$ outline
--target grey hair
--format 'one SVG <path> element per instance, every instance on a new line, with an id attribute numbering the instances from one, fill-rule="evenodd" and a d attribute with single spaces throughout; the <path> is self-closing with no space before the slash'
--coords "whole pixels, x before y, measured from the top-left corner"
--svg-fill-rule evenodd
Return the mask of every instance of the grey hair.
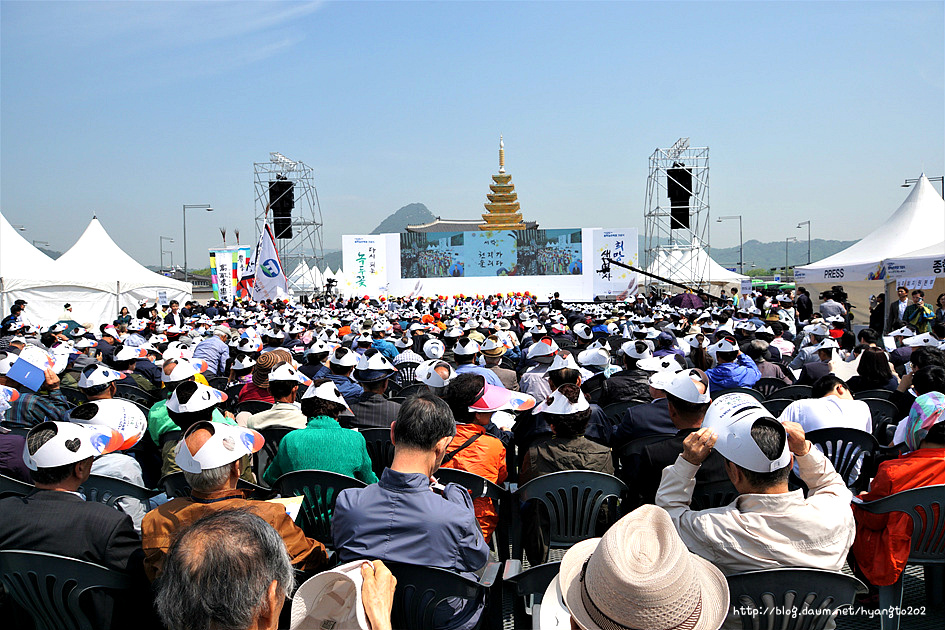
<path id="1" fill-rule="evenodd" d="M 285 597 L 295 589 L 295 577 L 284 541 L 275 529 L 260 517 L 246 510 L 225 510 L 212 513 L 181 531 L 169 548 L 162 575 L 156 581 L 155 606 L 164 625 L 171 630 L 241 630 L 249 627 L 263 615 L 273 613 L 269 609 L 268 590 L 273 580 L 278 583 L 280 594 Z"/>
<path id="2" fill-rule="evenodd" d="M 184 471 L 184 477 L 192 489 L 201 492 L 211 492 L 220 489 L 228 479 L 232 463 L 217 467 L 203 470 L 199 473 L 191 473 Z"/>

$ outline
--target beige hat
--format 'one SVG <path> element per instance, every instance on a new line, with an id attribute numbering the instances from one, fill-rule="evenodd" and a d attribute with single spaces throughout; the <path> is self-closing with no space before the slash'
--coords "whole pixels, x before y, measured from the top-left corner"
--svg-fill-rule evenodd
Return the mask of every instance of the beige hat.
<path id="1" fill-rule="evenodd" d="M 651 630 L 683 628 L 694 630 L 717 630 L 725 619 L 729 606 L 729 594 L 726 579 L 719 569 L 706 560 L 688 551 L 666 511 L 654 505 L 644 505 L 619 520 L 601 538 L 582 541 L 570 549 L 562 560 L 558 580 L 563 599 L 570 613 L 581 627 L 587 629 L 637 628 Z"/>

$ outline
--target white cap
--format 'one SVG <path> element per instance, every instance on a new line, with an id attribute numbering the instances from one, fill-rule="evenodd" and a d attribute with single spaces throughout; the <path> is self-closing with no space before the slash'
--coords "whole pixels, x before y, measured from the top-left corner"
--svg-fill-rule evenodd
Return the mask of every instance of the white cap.
<path id="1" fill-rule="evenodd" d="M 109 368 L 100 364 L 92 364 L 83 369 L 77 386 L 82 389 L 103 385 L 126 378 L 125 374 Z"/>
<path id="2" fill-rule="evenodd" d="M 648 380 L 649 385 L 655 389 L 665 391 L 667 387 L 669 387 L 673 380 L 676 376 L 677 372 L 667 370 L 667 371 L 654 372 L 650 376 Z"/>
<path id="3" fill-rule="evenodd" d="M 571 369 L 578 370 L 579 366 L 575 360 L 573 354 L 569 353 L 567 357 L 563 357 L 561 353 L 557 353 L 546 371 L 549 372 L 567 368 Z"/>
<path id="4" fill-rule="evenodd" d="M 709 391 L 709 380 L 705 373 L 701 370 L 694 368 L 678 372 L 670 382 L 665 385 L 662 390 L 686 401 L 695 404 L 708 403 L 711 399 Z M 704 386 L 704 392 L 700 392 L 695 384 L 701 382 Z"/>
<path id="5" fill-rule="evenodd" d="M 610 354 L 606 349 L 600 348 L 590 348 L 579 352 L 577 359 L 579 364 L 585 366 L 605 366 L 610 364 Z"/>
<path id="6" fill-rule="evenodd" d="M 184 381 L 197 374 L 207 371 L 208 367 L 208 363 L 202 359 L 189 359 L 182 358 L 178 359 L 167 359 L 167 361 L 177 360 L 178 361 L 170 373 L 162 373 L 162 382 L 177 382 Z"/>
<path id="7" fill-rule="evenodd" d="M 636 344 L 640 343 L 646 346 L 646 344 L 638 340 L 630 340 L 622 344 L 620 349 L 621 353 L 630 358 L 639 360 L 652 358 L 652 354 L 648 345 L 643 352 L 637 350 Z"/>
<path id="8" fill-rule="evenodd" d="M 306 580 L 297 590 L 292 599 L 290 630 L 321 630 L 328 628 L 335 630 L 369 630 L 371 626 L 365 615 L 361 597 L 362 578 L 360 568 L 367 560 L 356 560 L 327 571 L 322 572 Z"/>
<path id="9" fill-rule="evenodd" d="M 468 338 L 461 338 L 456 343 L 453 349 L 454 355 L 467 356 L 477 354 L 480 350 L 480 345 L 475 341 Z"/>
<path id="10" fill-rule="evenodd" d="M 195 388 L 188 387 L 186 383 L 179 385 L 172 394 L 166 405 L 167 410 L 179 413 L 190 413 L 204 410 L 227 400 L 227 394 L 201 383 L 192 382 Z"/>
<path id="11" fill-rule="evenodd" d="M 247 455 L 257 452 L 263 447 L 265 440 L 261 434 L 248 428 L 207 421 L 195 422 L 185 433 L 183 437 L 178 443 L 175 450 L 175 462 L 183 471 L 195 474 L 232 463 Z M 186 438 L 196 431 L 201 429 L 209 431 L 213 435 L 193 454 L 186 443 Z"/>
<path id="12" fill-rule="evenodd" d="M 43 422 L 31 428 L 29 434 L 48 429 L 54 430 L 57 434 L 41 446 L 31 455 L 29 451 L 29 435 L 23 449 L 23 461 L 29 469 L 50 468 L 72 464 L 83 460 L 119 450 L 125 440 L 119 432 L 104 425 L 83 424 L 67 422 Z"/>
<path id="13" fill-rule="evenodd" d="M 129 346 L 123 346 L 114 356 L 115 361 L 125 362 L 147 357 L 147 352 L 144 348 Z"/>
<path id="14" fill-rule="evenodd" d="M 889 336 L 895 337 L 898 336 L 907 337 L 911 337 L 915 335 L 915 333 L 912 329 L 907 326 L 903 326 L 889 333 Z"/>
<path id="15" fill-rule="evenodd" d="M 753 397 L 743 393 L 733 393 L 720 396 L 709 406 L 703 422 L 703 427 L 711 428 L 719 435 L 714 448 L 727 459 L 741 467 L 755 472 L 766 473 L 779 470 L 790 464 L 791 456 L 784 427 Z M 751 435 L 752 428 L 760 422 L 776 427 L 783 440 L 783 447 L 778 458 L 772 461 L 763 453 Z"/>
<path id="16" fill-rule="evenodd" d="M 681 371 L 683 369 L 679 362 L 674 358 L 673 354 L 660 357 L 654 357 L 639 360 L 637 364 L 637 368 L 650 372 L 663 372 L 668 371 L 673 373 Z"/>
<path id="17" fill-rule="evenodd" d="M 555 342 L 550 338 L 546 337 L 538 340 L 527 348 L 527 358 L 532 358 L 545 356 L 549 356 L 557 352 L 559 348 Z"/>
<path id="18" fill-rule="evenodd" d="M 244 355 L 244 356 L 235 360 L 232 366 L 234 370 L 239 370 L 248 369 L 255 365 L 256 361 L 252 357 L 248 355 Z"/>
<path id="19" fill-rule="evenodd" d="M 839 348 L 838 344 L 834 339 L 830 338 L 826 338 L 818 344 L 811 348 L 816 351 L 823 350 L 830 350 L 834 349 Z"/>
<path id="20" fill-rule="evenodd" d="M 436 359 L 430 359 L 419 364 L 415 371 L 415 378 L 419 381 L 431 387 L 444 387 L 455 378 L 456 374 L 454 370 L 450 364 L 444 361 Z M 449 373 L 446 379 L 436 372 L 436 367 L 448 367 Z"/>
<path id="21" fill-rule="evenodd" d="M 539 405 L 535 408 L 534 413 L 546 413 L 554 415 L 567 415 L 580 412 L 589 409 L 590 405 L 583 392 L 579 394 L 577 402 L 572 404 L 567 397 L 558 391 L 554 391 Z"/>
<path id="22" fill-rule="evenodd" d="M 341 415 L 353 415 L 350 408 L 334 382 L 327 381 L 317 386 L 308 388 L 303 395 L 302 400 L 313 398 L 317 398 L 328 401 L 337 403 L 344 406 L 345 410 Z"/>
<path id="23" fill-rule="evenodd" d="M 134 403 L 128 400 L 113 398 L 90 401 L 71 410 L 68 415 L 69 420 L 83 424 L 102 425 L 119 432 L 124 442 L 117 450 L 126 450 L 135 445 L 143 436 L 147 428 L 147 418 L 144 412 Z"/>
<path id="24" fill-rule="evenodd" d="M 709 346 L 709 351 L 713 356 L 718 352 L 728 353 L 739 351 L 739 346 L 730 339 L 722 337 L 723 338 L 714 343 Z"/>
<path id="25" fill-rule="evenodd" d="M 422 350 L 425 356 L 430 359 L 438 359 L 443 357 L 445 353 L 445 345 L 440 339 L 429 339 L 422 345 Z"/>
<path id="26" fill-rule="evenodd" d="M 302 373 L 297 370 L 288 362 L 282 362 L 272 369 L 269 374 L 268 379 L 270 382 L 275 381 L 283 381 L 296 382 L 308 385 L 313 382 Z"/>
<path id="27" fill-rule="evenodd" d="M 912 347 L 918 347 L 922 346 L 933 347 L 938 347 L 941 342 L 929 333 L 924 333 L 903 340 L 903 344 Z"/>
<path id="28" fill-rule="evenodd" d="M 350 349 L 343 347 L 338 347 L 330 354 L 329 363 L 346 367 L 353 367 L 357 365 L 359 355 Z"/>
<path id="29" fill-rule="evenodd" d="M 580 338 L 585 340 L 589 340 L 593 339 L 593 333 L 591 329 L 587 324 L 583 323 L 576 323 L 573 327 L 573 331 L 576 336 Z"/>

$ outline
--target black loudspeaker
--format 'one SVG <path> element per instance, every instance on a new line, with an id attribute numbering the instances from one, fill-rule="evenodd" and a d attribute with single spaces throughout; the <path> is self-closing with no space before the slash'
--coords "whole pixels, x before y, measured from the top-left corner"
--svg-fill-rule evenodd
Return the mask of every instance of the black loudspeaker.
<path id="1" fill-rule="evenodd" d="M 277 180 L 269 182 L 269 191 L 270 209 L 272 209 L 274 237 L 278 239 L 290 239 L 293 235 L 291 223 L 291 217 L 294 206 L 294 183 L 286 180 Z"/>
<path id="2" fill-rule="evenodd" d="M 690 203 L 692 192 L 692 171 L 679 162 L 674 162 L 673 168 L 667 170 L 667 195 L 670 199 L 671 211 L 670 229 L 688 229 L 690 225 L 689 219 Z"/>

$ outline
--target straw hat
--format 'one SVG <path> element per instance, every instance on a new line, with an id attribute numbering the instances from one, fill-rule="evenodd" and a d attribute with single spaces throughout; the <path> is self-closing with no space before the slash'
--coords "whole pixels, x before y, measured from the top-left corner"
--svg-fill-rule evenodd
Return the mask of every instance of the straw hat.
<path id="1" fill-rule="evenodd" d="M 682 628 L 697 630 L 717 630 L 728 613 L 729 594 L 726 580 L 720 570 L 706 560 L 688 551 L 666 511 L 654 505 L 644 505 L 618 521 L 601 538 L 582 541 L 570 549 L 562 560 L 558 580 L 565 605 L 578 624 L 584 629 L 637 628 L 655 630 Z"/>

